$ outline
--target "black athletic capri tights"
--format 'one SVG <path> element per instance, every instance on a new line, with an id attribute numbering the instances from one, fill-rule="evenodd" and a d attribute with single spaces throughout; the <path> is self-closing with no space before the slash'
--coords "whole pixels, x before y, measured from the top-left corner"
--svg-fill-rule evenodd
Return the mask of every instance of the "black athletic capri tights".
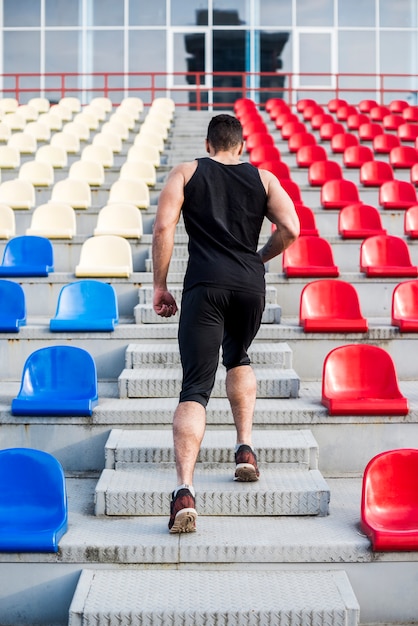
<path id="1" fill-rule="evenodd" d="M 219 362 L 219 352 L 222 344 L 222 361 L 227 370 L 238 366 L 251 364 L 247 351 L 259 329 L 265 304 L 265 295 L 201 285 L 197 285 L 183 293 L 180 316 L 178 337 L 183 374 L 180 402 L 195 401 L 206 407 L 212 391 Z"/>

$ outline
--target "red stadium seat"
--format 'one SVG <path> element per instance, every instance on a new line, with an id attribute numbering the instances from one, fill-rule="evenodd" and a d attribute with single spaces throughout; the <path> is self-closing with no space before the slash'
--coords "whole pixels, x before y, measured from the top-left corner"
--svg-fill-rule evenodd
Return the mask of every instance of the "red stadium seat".
<path id="1" fill-rule="evenodd" d="M 301 191 L 299 185 L 293 180 L 289 179 L 281 180 L 281 184 L 293 201 L 295 205 L 304 204 L 301 196 Z"/>
<path id="2" fill-rule="evenodd" d="M 319 232 L 316 223 L 315 216 L 312 210 L 308 207 L 299 203 L 295 208 L 299 219 L 300 225 L 300 236 L 319 236 Z"/>
<path id="3" fill-rule="evenodd" d="M 361 245 L 360 250 L 360 270 L 368 277 L 416 277 L 418 274 L 418 268 L 412 264 L 409 249 L 405 240 L 400 237 L 389 235 L 375 235 L 364 240 Z"/>
<path id="4" fill-rule="evenodd" d="M 411 183 L 415 185 L 416 186 L 418 186 L 418 163 L 416 163 L 412 165 L 410 172 L 410 177 Z"/>
<path id="5" fill-rule="evenodd" d="M 262 162 L 258 167 L 261 169 L 265 169 L 273 173 L 279 180 L 286 179 L 290 179 L 291 177 L 290 169 L 286 162 L 276 159 L 274 160 L 270 160 Z"/>
<path id="6" fill-rule="evenodd" d="M 414 123 L 405 122 L 398 127 L 397 132 L 399 139 L 403 142 L 414 142 L 418 137 L 418 124 Z"/>
<path id="7" fill-rule="evenodd" d="M 398 114 L 387 114 L 383 119 L 382 123 L 385 130 L 397 130 L 400 125 L 404 124 L 404 120 L 402 116 Z"/>
<path id="8" fill-rule="evenodd" d="M 272 97 L 267 100 L 265 104 L 265 110 L 269 113 L 271 109 L 275 107 L 277 108 L 281 107 L 282 109 L 287 108 L 285 109 L 289 109 L 289 105 L 281 98 L 276 97 Z"/>
<path id="9" fill-rule="evenodd" d="M 359 203 L 346 206 L 340 210 L 338 217 L 338 233 L 345 239 L 364 239 L 371 236 L 378 235 L 385 235 L 386 231 L 382 226 L 381 217 L 378 209 L 371 205 Z"/>
<path id="10" fill-rule="evenodd" d="M 345 129 L 342 123 L 336 122 L 324 122 L 319 129 L 320 138 L 324 141 L 328 140 L 330 141 L 334 135 L 345 132 Z"/>
<path id="11" fill-rule="evenodd" d="M 288 104 L 281 100 L 280 102 L 276 102 L 269 110 L 268 112 L 271 120 L 275 121 L 278 116 L 284 114 L 290 114 L 292 113 L 290 108 Z"/>
<path id="12" fill-rule="evenodd" d="M 254 148 L 261 146 L 270 145 L 274 145 L 274 140 L 272 135 L 268 132 L 257 132 L 249 135 L 246 140 L 246 148 L 247 152 L 251 152 Z"/>
<path id="13" fill-rule="evenodd" d="M 338 107 L 335 113 L 338 121 L 346 121 L 349 116 L 350 115 L 357 114 L 358 112 L 357 108 L 353 105 L 343 105 Z"/>
<path id="14" fill-rule="evenodd" d="M 280 130 L 286 123 L 293 122 L 291 121 L 300 123 L 300 121 L 299 117 L 295 114 L 289 111 L 283 111 L 278 114 L 274 121 L 275 123 L 276 128 Z"/>
<path id="15" fill-rule="evenodd" d="M 348 205 L 361 202 L 360 201 L 359 193 L 356 184 L 352 181 L 343 179 L 332 180 L 325 182 L 321 189 L 320 201 L 323 208 L 328 209 L 340 209 Z"/>
<path id="16" fill-rule="evenodd" d="M 263 162 L 276 159 L 281 160 L 281 155 L 279 150 L 276 145 L 266 145 L 262 146 L 259 146 L 253 149 L 250 154 L 250 162 L 257 167 Z"/>
<path id="17" fill-rule="evenodd" d="M 402 282 L 396 286 L 393 292 L 392 297 L 391 317 L 392 325 L 397 326 L 401 332 L 418 332 L 418 281 L 416 280 Z"/>
<path id="18" fill-rule="evenodd" d="M 368 463 L 363 473 L 361 501 L 360 527 L 370 540 L 373 551 L 383 552 L 396 551 L 418 551 L 418 450 L 411 448 L 402 448 L 382 452 L 372 458 Z"/>
<path id="19" fill-rule="evenodd" d="M 313 116 L 319 114 L 324 113 L 324 111 L 323 107 L 317 104 L 313 105 L 310 105 L 305 107 L 302 113 L 303 118 L 306 122 L 312 120 Z"/>
<path id="20" fill-rule="evenodd" d="M 384 182 L 380 187 L 379 192 L 379 205 L 386 209 L 406 209 L 413 205 L 417 204 L 418 202 L 416 191 L 414 185 L 408 181 L 396 180 Z"/>
<path id="21" fill-rule="evenodd" d="M 309 145 L 303 146 L 297 151 L 296 156 L 296 162 L 298 167 L 309 167 L 313 162 L 327 160 L 328 157 L 326 149 L 322 146 L 317 144 L 315 145 Z"/>
<path id="22" fill-rule="evenodd" d="M 326 181 L 339 179 L 343 178 L 342 168 L 338 162 L 329 160 L 317 161 L 311 164 L 308 171 L 308 181 L 311 186 L 322 186 Z"/>
<path id="23" fill-rule="evenodd" d="M 385 161 L 380 161 L 375 160 L 364 163 L 360 168 L 360 183 L 365 186 L 371 187 L 381 186 L 386 181 L 394 179 L 394 174 L 391 165 Z"/>
<path id="24" fill-rule="evenodd" d="M 346 121 L 347 127 L 350 130 L 358 130 L 359 126 L 362 124 L 370 122 L 369 118 L 366 114 L 362 113 L 357 113 L 349 115 Z"/>
<path id="25" fill-rule="evenodd" d="M 289 121 L 284 124 L 281 128 L 281 135 L 283 140 L 289 139 L 293 134 L 307 132 L 306 126 L 303 122 L 297 121 Z"/>
<path id="26" fill-rule="evenodd" d="M 322 380 L 322 404 L 326 406 L 330 415 L 406 415 L 409 410 L 408 400 L 403 396 L 399 389 L 397 375 L 393 361 L 389 353 L 379 347 L 362 343 L 345 345 L 335 348 L 329 352 L 324 361 Z"/>
<path id="27" fill-rule="evenodd" d="M 308 98 L 304 98 L 297 101 L 296 106 L 296 108 L 299 113 L 303 113 L 307 107 L 313 106 L 317 106 L 317 104 L 316 100 Z"/>
<path id="28" fill-rule="evenodd" d="M 374 156 L 372 149 L 370 147 L 362 145 L 355 146 L 350 146 L 345 149 L 343 155 L 343 163 L 345 167 L 350 168 L 360 168 L 363 163 L 373 160 Z"/>
<path id="29" fill-rule="evenodd" d="M 361 141 L 371 141 L 378 135 L 382 134 L 384 131 L 383 127 L 379 123 L 370 122 L 369 123 L 361 124 L 358 130 L 358 134 Z"/>
<path id="30" fill-rule="evenodd" d="M 320 237 L 310 236 L 301 236 L 284 251 L 282 256 L 283 270 L 286 277 L 339 277 L 339 269 L 334 262 L 332 249 L 328 241 Z"/>
<path id="31" fill-rule="evenodd" d="M 396 99 L 398 100 L 392 100 L 389 104 L 389 108 L 391 112 L 391 113 L 398 114 L 403 112 L 403 110 L 409 106 L 409 104 L 406 100 L 402 100 Z"/>
<path id="32" fill-rule="evenodd" d="M 322 112 L 323 113 L 317 113 L 312 117 L 310 121 L 312 129 L 315 130 L 319 130 L 323 123 L 333 123 L 335 122 L 334 118 L 331 114 Z"/>
<path id="33" fill-rule="evenodd" d="M 406 122 L 418 122 L 418 105 L 413 105 L 415 106 L 409 106 L 403 109 L 402 114 Z"/>
<path id="34" fill-rule="evenodd" d="M 374 153 L 379 154 L 389 154 L 392 148 L 400 146 L 400 141 L 397 135 L 385 133 L 382 133 L 373 138 L 373 149 Z"/>
<path id="35" fill-rule="evenodd" d="M 411 168 L 413 164 L 418 162 L 418 151 L 414 147 L 410 146 L 400 146 L 392 148 L 389 154 L 389 161 L 393 168 L 403 168 L 407 169 Z"/>
<path id="36" fill-rule="evenodd" d="M 356 289 L 350 283 L 338 280 L 325 280 L 312 281 L 306 285 L 301 292 L 299 314 L 299 325 L 303 327 L 304 332 L 368 332 L 368 323 L 361 313 L 359 299 Z"/>
<path id="37" fill-rule="evenodd" d="M 357 136 L 353 134 L 348 132 L 338 133 L 334 135 L 331 139 L 331 149 L 333 153 L 343 153 L 347 147 L 355 146 L 359 144 L 359 140 Z"/>
<path id="38" fill-rule="evenodd" d="M 377 106 L 378 106 L 378 104 L 376 100 L 370 99 L 364 99 L 359 102 L 358 107 L 359 111 L 363 113 L 368 113 L 372 110 L 371 109 Z"/>
<path id="39" fill-rule="evenodd" d="M 327 107 L 329 112 L 334 113 L 335 113 L 340 106 L 345 106 L 349 104 L 346 100 L 339 98 L 333 98 L 328 102 Z"/>
<path id="40" fill-rule="evenodd" d="M 254 133 L 264 132 L 268 132 L 267 126 L 263 120 L 258 119 L 254 119 L 241 125 L 243 126 L 243 136 L 246 140 L 248 136 Z"/>
<path id="41" fill-rule="evenodd" d="M 297 152 L 301 146 L 312 145 L 316 144 L 316 137 L 311 133 L 304 131 L 302 132 L 297 132 L 291 135 L 288 139 L 288 146 L 289 152 Z"/>
<path id="42" fill-rule="evenodd" d="M 418 238 L 418 204 L 413 205 L 406 210 L 404 216 L 404 232 L 409 238 L 416 239 Z"/>
<path id="43" fill-rule="evenodd" d="M 385 116 L 390 114 L 391 113 L 389 107 L 382 105 L 378 105 L 373 107 L 372 107 L 369 112 L 370 118 L 373 122 L 382 122 Z"/>

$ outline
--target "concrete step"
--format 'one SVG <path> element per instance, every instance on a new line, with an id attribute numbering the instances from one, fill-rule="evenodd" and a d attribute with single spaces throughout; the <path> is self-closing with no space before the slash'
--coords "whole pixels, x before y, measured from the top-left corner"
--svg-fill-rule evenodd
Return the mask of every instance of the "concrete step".
<path id="1" fill-rule="evenodd" d="M 135 322 L 138 324 L 172 324 L 178 322 L 178 314 L 168 318 L 163 318 L 155 313 L 151 304 L 138 304 L 134 309 Z M 262 317 L 261 324 L 276 324 L 280 323 L 281 317 L 281 307 L 276 304 L 266 304 Z M 179 301 L 178 303 L 179 312 L 180 310 Z"/>
<path id="2" fill-rule="evenodd" d="M 112 429 L 105 447 L 106 469 L 118 469 L 119 464 L 138 463 L 173 463 L 174 459 L 172 435 L 171 430 L 132 430 Z M 257 448 L 256 449 L 257 459 L 260 466 L 268 463 L 281 464 L 304 469 L 318 469 L 318 446 L 310 430 L 295 430 L 289 431 L 267 430 L 256 433 Z M 201 446 L 198 458 L 198 463 L 207 463 L 211 464 L 220 463 L 234 463 L 234 446 L 236 434 L 235 430 L 211 431 L 207 430 Z"/>
<path id="3" fill-rule="evenodd" d="M 155 368 L 180 367 L 180 356 L 177 344 L 169 343 L 156 344 L 146 343 L 139 344 L 130 344 L 126 351 L 125 367 L 129 369 Z M 292 368 L 292 352 L 285 343 L 265 344 L 256 341 L 249 349 L 249 353 L 252 363 L 256 366 L 267 366 L 271 368 L 284 369 L 288 369 Z"/>
<path id="4" fill-rule="evenodd" d="M 120 398 L 129 398 L 178 397 L 181 389 L 182 372 L 180 368 L 173 367 L 168 369 L 147 368 L 141 369 L 124 369 L 118 378 L 119 392 Z M 292 369 L 282 369 L 258 368 L 257 373 L 257 397 L 266 398 L 270 397 L 281 398 L 297 397 L 299 391 L 300 379 L 296 372 Z M 216 375 L 214 387 L 212 393 L 212 397 L 226 397 L 225 382 L 226 374 L 224 368 L 219 368 Z"/>
<path id="5" fill-rule="evenodd" d="M 122 623 L 126 626 L 141 624 L 152 626 L 163 624 L 192 624 L 196 626 L 235 625 L 300 623 L 315 626 L 357 626 L 360 612 L 359 605 L 345 571 L 319 572 L 314 570 L 297 572 L 272 572 L 242 569 L 233 572 L 221 571 L 147 571 L 83 570 L 69 610 L 69 626 L 115 626 Z M 164 593 L 149 592 L 163 589 Z"/>
<path id="6" fill-rule="evenodd" d="M 294 469 L 274 464 L 260 465 L 260 480 L 253 483 L 241 483 L 233 480 L 235 465 L 231 463 L 218 464 L 200 463 L 196 467 L 194 478 L 194 486 L 196 490 L 196 510 L 202 515 L 254 516 L 297 515 L 327 515 L 330 496 L 329 488 L 319 470 Z M 175 483 L 175 463 L 119 463 L 116 470 L 104 469 L 95 489 L 95 514 L 110 516 L 133 515 L 137 516 L 162 515 L 167 516 L 170 506 L 171 492 Z"/>

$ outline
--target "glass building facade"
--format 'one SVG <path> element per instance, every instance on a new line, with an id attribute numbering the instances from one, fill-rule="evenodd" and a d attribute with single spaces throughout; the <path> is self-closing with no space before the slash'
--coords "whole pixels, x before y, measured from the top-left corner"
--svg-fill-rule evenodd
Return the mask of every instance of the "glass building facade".
<path id="1" fill-rule="evenodd" d="M 375 96 L 374 89 L 380 89 L 379 75 L 386 74 L 385 87 L 391 91 L 388 100 L 401 94 L 416 103 L 418 84 L 418 0 L 12 0 L 0 0 L 1 38 L 0 72 L 3 90 L 13 87 L 15 79 L 6 75 L 23 74 L 40 75 L 19 78 L 19 87 L 34 90 L 22 95 L 21 101 L 46 90 L 50 98 L 59 97 L 60 78 L 55 74 L 66 73 L 66 88 L 92 93 L 103 88 L 103 74 L 108 73 L 107 84 L 116 103 L 128 88 L 140 90 L 145 101 L 149 97 L 150 73 L 154 73 L 154 87 L 168 90 L 178 103 L 191 101 L 195 83 L 205 84 L 207 100 L 211 101 L 210 86 L 227 89 L 243 82 L 239 76 L 212 76 L 213 72 L 247 72 L 246 87 L 276 90 L 289 84 L 289 76 L 298 97 L 308 96 L 312 89 L 321 90 L 325 99 L 335 91 L 337 74 L 340 89 L 358 89 L 364 97 Z M 366 77 L 350 76 L 358 73 L 370 75 Z"/>

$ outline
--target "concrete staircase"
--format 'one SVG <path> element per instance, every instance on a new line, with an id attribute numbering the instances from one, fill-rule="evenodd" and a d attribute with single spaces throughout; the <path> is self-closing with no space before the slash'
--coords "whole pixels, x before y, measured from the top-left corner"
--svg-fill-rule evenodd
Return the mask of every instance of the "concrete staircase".
<path id="1" fill-rule="evenodd" d="M 299 297 L 306 280 L 283 279 L 279 260 L 271 262 L 267 276 L 267 308 L 251 353 L 259 385 L 254 421 L 254 440 L 261 468 L 260 482 L 244 485 L 233 481 L 234 426 L 224 390 L 222 365 L 207 412 L 207 429 L 196 472 L 198 532 L 176 537 L 167 532 L 170 494 L 174 486 L 174 462 L 170 427 L 180 383 L 176 317 L 164 321 L 152 312 L 151 231 L 159 190 L 170 167 L 179 161 L 205 155 L 203 141 L 210 113 L 177 112 L 150 208 L 143 212 L 145 234 L 139 242 L 131 241 L 135 271 L 129 280 L 109 279 L 117 291 L 121 320 L 114 333 L 51 333 L 48 326 L 61 286 L 72 279 L 82 242 L 92 233 L 99 208 L 125 156 L 132 134 L 92 208 L 77 213 L 78 236 L 73 242 L 54 241 L 57 263 L 56 271 L 45 279 L 22 281 L 27 298 L 28 325 L 17 335 L 3 335 L 0 346 L 0 447 L 27 446 L 48 450 L 58 458 L 66 470 L 69 507 L 69 529 L 60 542 L 59 554 L 0 554 L 0 622 L 1 626 L 122 625 L 265 625 L 355 626 L 362 624 L 418 623 L 418 561 L 416 553 L 372 553 L 368 539 L 359 532 L 361 476 L 368 459 L 384 449 L 413 446 L 418 437 L 417 336 L 401 335 L 390 325 L 390 297 L 397 280 L 367 280 L 358 272 L 358 243 L 343 242 L 337 237 L 336 212 L 320 209 L 317 190 L 310 189 L 271 123 L 271 129 L 302 190 L 303 199 L 315 210 L 319 232 L 330 240 L 344 279 L 354 283 L 359 292 L 363 313 L 369 320 L 369 333 L 350 335 L 331 333 L 305 335 L 297 323 Z M 403 393 L 410 399 L 411 411 L 406 417 L 330 417 L 320 402 L 323 358 L 334 346 L 365 340 L 388 350 L 395 360 Z M 53 343 L 72 343 L 88 350 L 96 360 L 99 378 L 99 403 L 91 418 L 17 417 L 10 414 L 10 401 L 18 391 L 23 362 L 34 349 Z M 180 302 L 187 241 L 183 225 L 179 224 L 169 286 Z M 390 233 L 401 233 L 402 212 L 382 215 Z M 28 226 L 31 211 L 16 214 L 19 234 Z M 375 202 L 374 191 L 365 190 L 365 201 Z M 418 244 L 410 243 L 412 257 L 418 259 Z M 264 226 L 261 238 L 268 237 L 269 224 Z"/>

